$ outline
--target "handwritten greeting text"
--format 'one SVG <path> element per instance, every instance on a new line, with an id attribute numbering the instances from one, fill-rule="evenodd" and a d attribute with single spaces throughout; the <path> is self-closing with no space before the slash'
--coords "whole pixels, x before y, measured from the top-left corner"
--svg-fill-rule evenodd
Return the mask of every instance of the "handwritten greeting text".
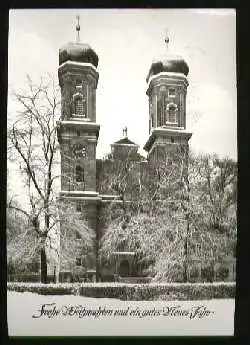
<path id="1" fill-rule="evenodd" d="M 199 319 L 206 318 L 214 314 L 214 311 L 210 310 L 204 305 L 195 305 L 188 309 L 183 308 L 180 304 L 170 306 L 166 305 L 159 309 L 154 308 L 150 309 L 146 309 L 138 307 L 133 307 L 129 306 L 123 309 L 115 308 L 111 308 L 104 306 L 100 306 L 96 308 L 88 308 L 87 306 L 79 305 L 69 305 L 57 306 L 56 303 L 47 303 L 41 305 L 41 306 L 34 315 L 31 316 L 34 318 L 50 318 L 48 319 L 59 317 L 75 317 L 79 318 L 90 317 L 96 318 L 107 317 L 130 317 L 143 318 L 162 317 L 160 316 L 169 317 L 182 317 L 191 319 Z"/>

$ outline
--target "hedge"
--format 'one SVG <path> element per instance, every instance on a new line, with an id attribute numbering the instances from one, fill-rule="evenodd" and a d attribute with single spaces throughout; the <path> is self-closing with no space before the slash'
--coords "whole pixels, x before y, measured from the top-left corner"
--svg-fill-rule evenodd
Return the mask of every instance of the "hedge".
<path id="1" fill-rule="evenodd" d="M 41 278 L 41 277 L 40 273 L 19 273 L 17 274 L 9 274 L 7 278 L 8 282 L 16 282 L 35 283 L 33 282 L 39 283 Z M 59 281 L 63 283 L 66 282 L 72 282 L 72 273 L 70 272 L 65 272 L 61 271 L 59 275 Z M 48 283 L 53 283 L 54 281 L 54 275 L 47 275 Z"/>
<path id="2" fill-rule="evenodd" d="M 235 298 L 235 282 L 227 283 L 222 282 L 218 283 L 167 283 L 158 284 L 154 283 L 140 284 L 110 283 L 79 283 L 69 284 L 71 283 L 53 284 L 29 283 L 9 282 L 7 285 L 7 289 L 11 291 L 24 292 L 30 292 L 45 295 L 77 295 L 95 298 L 114 298 L 124 300 L 197 300 L 221 298 Z"/>
<path id="3" fill-rule="evenodd" d="M 40 274 L 38 273 L 31 273 L 25 274 L 27 273 L 22 273 L 20 274 L 9 274 L 8 277 L 8 281 L 11 282 L 40 282 Z"/>
<path id="4" fill-rule="evenodd" d="M 22 292 L 28 292 L 35 293 L 43 295 L 77 295 L 80 288 L 75 285 L 77 284 L 51 284 L 31 283 L 9 282 L 7 284 L 7 290 L 11 291 Z"/>

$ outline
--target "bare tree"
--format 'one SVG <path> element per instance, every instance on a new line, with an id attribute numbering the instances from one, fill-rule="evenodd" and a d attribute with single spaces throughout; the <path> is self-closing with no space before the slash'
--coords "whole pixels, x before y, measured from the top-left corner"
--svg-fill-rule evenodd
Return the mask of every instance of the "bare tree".
<path id="1" fill-rule="evenodd" d="M 58 199 L 55 190 L 56 179 L 60 178 L 60 172 L 58 152 L 57 125 L 60 115 L 60 91 L 52 75 L 43 77 L 38 85 L 33 82 L 31 78 L 27 76 L 27 89 L 13 92 L 13 99 L 20 109 L 18 113 L 9 115 L 8 144 L 8 160 L 18 163 L 24 184 L 24 192 L 28 199 L 26 204 L 15 204 L 12 199 L 6 207 L 24 215 L 29 225 L 25 232 L 21 228 L 16 239 L 16 245 L 21 246 L 34 252 L 40 251 L 41 269 L 41 282 L 47 283 L 48 263 L 54 267 L 54 278 L 57 282 L 59 278 L 59 265 L 70 261 L 79 245 L 79 240 L 75 242 L 75 231 L 82 239 L 81 244 L 83 249 L 89 246 L 94 236 L 85 221 L 77 211 L 75 205 L 66 200 Z M 24 260 L 31 256 L 30 251 L 20 252 L 20 257 Z"/>
<path id="2" fill-rule="evenodd" d="M 47 283 L 47 266 L 48 262 L 54 266 L 55 272 L 55 281 L 59 280 L 60 244 L 63 248 L 63 253 L 70 240 L 70 231 L 60 233 L 60 223 L 65 221 L 65 214 L 67 214 L 67 227 L 73 227 L 77 219 L 76 215 L 76 211 L 68 202 L 63 204 L 56 199 L 56 194 L 54 190 L 55 180 L 60 177 L 59 170 L 57 131 L 57 123 L 60 113 L 60 106 L 59 89 L 52 76 L 48 75 L 43 78 L 37 86 L 28 75 L 27 80 L 27 89 L 13 92 L 14 100 L 21 110 L 9 119 L 8 139 L 9 143 L 8 147 L 9 159 L 19 163 L 19 167 L 24 180 L 25 192 L 28 198 L 27 205 L 19 205 L 9 202 L 7 206 L 23 214 L 26 218 L 29 225 L 26 230 L 25 237 L 28 246 L 23 246 L 35 252 L 40 250 L 41 266 L 41 282 Z M 87 228 L 82 235 L 88 244 L 90 233 Z M 22 230 L 18 237 L 25 236 Z M 17 239 L 16 243 L 20 245 L 22 242 Z M 31 233 L 35 234 L 36 242 L 33 237 Z M 72 251 L 75 247 L 71 242 Z"/>
<path id="3" fill-rule="evenodd" d="M 227 158 L 220 158 L 215 155 L 202 155 L 197 157 L 195 165 L 196 171 L 198 176 L 196 197 L 199 198 L 199 207 L 197 207 L 196 226 L 201 227 L 211 240 L 208 239 L 207 242 L 211 243 L 212 255 L 214 259 L 220 259 L 227 255 L 233 255 L 233 248 L 236 242 L 237 226 L 237 218 L 236 214 L 237 210 L 237 163 L 231 159 Z"/>
<path id="4" fill-rule="evenodd" d="M 216 260 L 220 251 L 224 256 L 229 243 L 223 234 L 209 231 L 216 216 L 211 213 L 210 209 L 219 213 L 223 210 L 224 215 L 221 219 L 221 224 L 227 220 L 228 228 L 233 228 L 234 221 L 230 217 L 231 212 L 235 206 L 236 198 L 233 183 L 235 176 L 234 164 L 224 160 L 220 161 L 216 160 L 218 167 L 214 167 L 209 175 L 216 173 L 213 178 L 213 184 L 208 188 L 210 179 L 205 172 L 208 168 L 202 157 L 196 157 L 184 147 L 180 145 L 175 145 L 175 149 L 168 156 L 153 164 L 142 163 L 136 164 L 142 168 L 135 169 L 136 163 L 130 171 L 132 176 L 129 177 L 125 171 L 117 166 L 109 176 L 110 182 L 117 181 L 123 181 L 125 190 L 136 190 L 136 198 L 132 198 L 129 193 L 125 194 L 125 212 L 121 211 L 116 202 L 111 203 L 107 212 L 108 218 L 106 225 L 106 230 L 102 239 L 102 251 L 108 256 L 118 249 L 124 247 L 128 250 L 134 250 L 142 262 L 152 262 L 151 271 L 155 280 L 174 280 L 189 281 L 189 272 L 193 264 L 197 259 L 203 264 Z M 209 207 L 211 201 L 209 196 L 213 192 L 213 202 Z M 216 205 L 220 205 L 219 209 Z"/>
<path id="5" fill-rule="evenodd" d="M 6 223 L 7 247 L 7 254 L 8 274 L 13 273 L 21 273 L 25 268 L 27 264 L 31 264 L 37 260 L 37 253 L 38 243 L 39 239 L 37 238 L 36 234 L 32 229 L 29 222 L 29 215 L 24 212 L 17 211 L 16 208 L 18 209 L 19 205 L 11 201 L 13 208 L 7 208 L 6 217 L 7 222 Z"/>
<path id="6" fill-rule="evenodd" d="M 237 164 L 232 159 L 226 158 L 220 158 L 216 155 L 203 155 L 198 157 L 197 168 L 200 180 L 199 180 L 201 196 L 205 208 L 207 209 L 205 221 L 208 227 L 221 231 L 222 233 L 227 231 L 231 227 L 230 220 L 230 215 L 236 217 L 237 182 Z"/>
<path id="7" fill-rule="evenodd" d="M 129 158 L 116 162 L 112 162 L 112 168 L 107 175 L 111 182 L 104 185 L 118 186 L 118 191 L 123 200 L 122 206 L 116 202 L 110 203 L 108 211 L 105 213 L 108 215 L 107 226 L 105 233 L 102 239 L 102 251 L 107 255 L 118 249 L 132 250 L 136 252 L 138 258 L 142 262 L 155 262 L 163 248 L 169 247 L 175 239 L 180 244 L 179 232 L 175 230 L 180 224 L 180 218 L 177 213 L 180 215 L 180 210 L 184 209 L 182 191 L 183 177 L 186 173 L 184 161 L 187 155 L 180 155 L 180 152 L 175 152 L 175 154 L 159 163 L 148 164 L 146 161 L 129 161 Z M 183 253 L 179 254 L 183 259 Z"/>
<path id="8" fill-rule="evenodd" d="M 53 201 L 53 184 L 56 177 L 55 167 L 57 144 L 56 122 L 59 116 L 59 95 L 57 86 L 52 76 L 42 77 L 40 82 L 37 86 L 27 75 L 27 90 L 18 92 L 14 91 L 12 95 L 20 108 L 19 113 L 15 115 L 15 120 L 10 126 L 8 136 L 11 152 L 20 164 L 20 169 L 25 178 L 25 182 L 28 192 L 28 210 L 27 214 L 31 223 L 41 242 L 40 250 L 41 260 L 41 281 L 47 283 L 47 262 L 45 246 L 46 239 L 50 230 L 54 225 L 53 217 L 50 210 L 50 206 Z M 18 211 L 24 212 L 23 208 Z"/>
<path id="9" fill-rule="evenodd" d="M 218 159 L 218 157 L 209 155 L 195 156 L 190 151 L 188 157 L 188 175 L 184 168 L 187 167 L 187 158 L 177 151 L 179 158 L 175 160 L 177 165 L 174 170 L 178 172 L 172 182 L 176 181 L 176 190 L 171 188 L 170 205 L 173 206 L 169 208 L 172 219 L 170 226 L 175 227 L 174 233 L 176 241 L 170 242 L 170 246 L 166 245 L 160 256 L 156 268 L 157 276 L 171 271 L 169 265 L 173 263 L 183 271 L 183 281 L 188 281 L 190 270 L 196 261 L 202 266 L 213 265 L 215 261 L 222 260 L 227 255 L 232 253 L 232 240 L 236 241 L 236 193 L 237 167 L 236 163 L 227 158 Z M 164 179 L 164 171 L 160 174 L 163 175 L 162 186 L 169 186 Z M 165 260 L 169 254 L 173 258 L 170 260 Z M 169 170 L 165 172 L 169 177 Z"/>
<path id="10" fill-rule="evenodd" d="M 60 223 L 60 238 L 61 246 L 60 265 L 62 269 L 67 268 L 73 269 L 75 265 L 76 255 L 87 258 L 89 251 L 93 248 L 95 235 L 94 231 L 88 225 L 88 223 L 82 211 L 76 212 L 76 204 L 65 197 L 57 201 Z"/>

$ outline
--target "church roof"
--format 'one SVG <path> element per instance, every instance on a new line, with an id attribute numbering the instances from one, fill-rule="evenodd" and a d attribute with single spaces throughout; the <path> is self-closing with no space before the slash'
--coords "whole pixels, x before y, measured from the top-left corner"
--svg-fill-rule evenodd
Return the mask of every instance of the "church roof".
<path id="1" fill-rule="evenodd" d="M 76 26 L 77 35 L 77 39 L 76 42 L 69 42 L 65 45 L 59 49 L 59 65 L 60 65 L 67 61 L 71 61 L 85 63 L 90 63 L 97 68 L 99 59 L 97 54 L 96 53 L 91 47 L 89 44 L 83 43 L 80 42 L 80 21 L 79 23 L 80 18 L 78 14 L 77 17 L 78 22 Z"/>
<path id="2" fill-rule="evenodd" d="M 149 78 L 154 75 L 158 74 L 162 72 L 168 72 L 181 73 L 187 76 L 189 72 L 189 68 L 187 63 L 186 62 L 181 56 L 173 55 L 166 55 L 168 56 L 164 59 L 159 61 L 153 62 L 150 68 L 146 81 L 148 82 Z"/>
<path id="3" fill-rule="evenodd" d="M 136 144 L 127 137 L 125 137 L 113 143 L 116 144 L 130 145 L 134 145 L 137 146 L 137 144 Z"/>
<path id="4" fill-rule="evenodd" d="M 95 51 L 91 48 L 89 44 L 81 43 L 74 43 L 70 42 L 65 45 L 59 49 L 59 65 L 67 61 L 73 61 L 87 63 L 85 62 L 90 63 L 97 67 L 99 58 Z"/>
<path id="5" fill-rule="evenodd" d="M 178 55 L 169 54 L 168 49 L 169 39 L 168 34 L 165 38 L 166 48 L 167 48 L 167 52 L 166 56 L 162 59 L 155 61 L 152 63 L 147 77 L 146 79 L 147 83 L 151 77 L 158 74 L 163 72 L 178 73 L 184 74 L 187 78 L 187 76 L 189 72 L 189 67 L 187 63 L 182 56 Z"/>

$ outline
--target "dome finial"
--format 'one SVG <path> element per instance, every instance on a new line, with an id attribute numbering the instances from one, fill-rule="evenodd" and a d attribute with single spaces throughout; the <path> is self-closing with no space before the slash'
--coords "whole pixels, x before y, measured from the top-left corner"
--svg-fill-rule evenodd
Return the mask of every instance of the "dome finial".
<path id="1" fill-rule="evenodd" d="M 124 128 L 123 129 L 123 137 L 127 137 L 127 127 L 126 127 Z"/>
<path id="2" fill-rule="evenodd" d="M 80 43 L 80 16 L 78 15 L 76 16 L 77 22 L 76 28 L 77 34 L 77 38 L 76 42 L 79 43 Z"/>
<path id="3" fill-rule="evenodd" d="M 169 51 L 169 30 L 167 27 L 165 30 L 165 37 L 166 49 L 167 55 Z"/>

